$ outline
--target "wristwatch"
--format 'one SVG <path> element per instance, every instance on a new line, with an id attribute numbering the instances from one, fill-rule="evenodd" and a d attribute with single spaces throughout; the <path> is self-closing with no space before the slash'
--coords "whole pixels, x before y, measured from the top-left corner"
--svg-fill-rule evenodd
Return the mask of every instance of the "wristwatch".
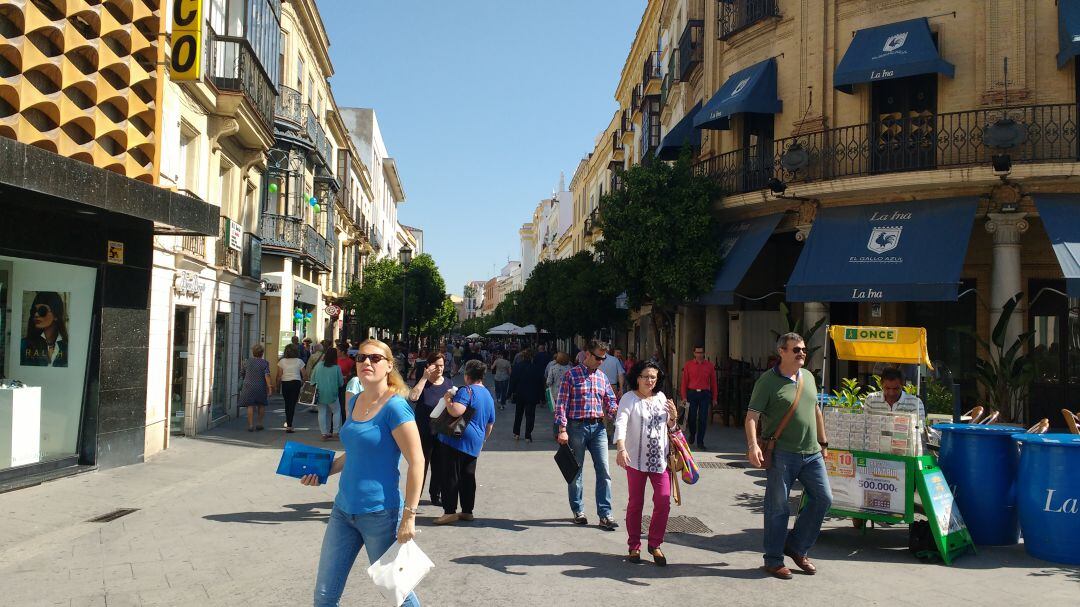
<path id="1" fill-rule="evenodd" d="M 418 514 L 418 508 L 414 507 L 411 507 L 407 505 L 404 505 L 403 508 L 404 510 L 416 515 Z"/>

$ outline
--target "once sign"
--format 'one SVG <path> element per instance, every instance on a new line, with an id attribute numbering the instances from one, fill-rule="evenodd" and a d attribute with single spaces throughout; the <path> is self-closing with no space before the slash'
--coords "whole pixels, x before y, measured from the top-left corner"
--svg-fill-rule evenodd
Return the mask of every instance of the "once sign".
<path id="1" fill-rule="evenodd" d="M 201 76 L 202 60 L 202 38 L 201 34 L 202 16 L 202 0 L 175 0 L 173 6 L 172 20 L 173 24 L 171 40 L 171 78 L 175 81 L 185 81 L 198 80 Z"/>

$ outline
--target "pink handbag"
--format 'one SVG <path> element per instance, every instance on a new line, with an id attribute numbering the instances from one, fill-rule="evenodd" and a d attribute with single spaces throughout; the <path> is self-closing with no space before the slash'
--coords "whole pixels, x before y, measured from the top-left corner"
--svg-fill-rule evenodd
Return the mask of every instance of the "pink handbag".
<path id="1" fill-rule="evenodd" d="M 690 485 L 695 484 L 699 478 L 699 471 L 686 440 L 681 430 L 669 431 L 669 449 L 675 460 L 677 461 L 675 471 L 681 473 L 683 482 Z"/>

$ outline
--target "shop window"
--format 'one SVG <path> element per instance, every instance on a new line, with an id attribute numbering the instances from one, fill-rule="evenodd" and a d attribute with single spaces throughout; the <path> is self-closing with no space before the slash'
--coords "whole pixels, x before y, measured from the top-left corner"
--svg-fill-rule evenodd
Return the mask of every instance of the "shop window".
<path id="1" fill-rule="evenodd" d="M 97 271 L 93 268 L 0 256 L 0 378 L 3 384 L 0 388 L 0 469 L 75 456 L 78 452 L 78 437 L 84 402 L 86 369 L 90 350 L 89 345 Z M 12 387 L 12 379 L 25 387 Z"/>
<path id="2" fill-rule="evenodd" d="M 226 313 L 218 313 L 215 318 L 214 355 L 213 369 L 214 370 L 212 392 L 213 397 L 211 414 L 213 421 L 227 416 L 230 398 L 228 369 L 229 327 L 230 315 Z"/>
<path id="3" fill-rule="evenodd" d="M 954 381 L 959 384 L 962 398 L 965 404 L 973 404 L 978 398 L 978 387 L 976 377 L 977 344 L 974 335 L 976 324 L 978 302 L 974 290 L 977 283 L 973 280 L 962 280 L 959 292 L 964 294 L 955 302 L 911 302 L 907 304 L 905 325 L 926 328 L 929 354 L 936 367 L 942 363 L 952 372 Z"/>

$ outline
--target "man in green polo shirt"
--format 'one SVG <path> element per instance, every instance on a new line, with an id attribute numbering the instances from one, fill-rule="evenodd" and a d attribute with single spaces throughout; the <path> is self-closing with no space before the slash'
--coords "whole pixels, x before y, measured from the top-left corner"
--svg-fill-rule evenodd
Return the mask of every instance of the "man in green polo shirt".
<path id="1" fill-rule="evenodd" d="M 791 570 L 784 565 L 784 555 L 789 556 L 800 569 L 813 576 L 817 569 L 806 555 L 817 539 L 824 517 L 833 502 L 824 461 L 827 445 L 823 421 L 818 409 L 816 383 L 812 372 L 803 369 L 807 356 L 806 346 L 802 337 L 796 333 L 786 333 L 777 340 L 777 349 L 780 359 L 776 366 L 764 372 L 755 384 L 749 404 L 745 424 L 749 461 L 753 467 L 763 467 L 762 452 L 756 440 L 759 425 L 763 428 L 762 437 L 773 437 L 789 409 L 796 404 L 794 412 L 776 442 L 771 466 L 768 470 L 764 506 L 764 570 L 779 579 L 792 579 Z M 803 486 L 807 502 L 790 533 L 788 529 L 790 489 L 797 479 Z M 796 393 L 801 390 L 796 403 Z"/>

